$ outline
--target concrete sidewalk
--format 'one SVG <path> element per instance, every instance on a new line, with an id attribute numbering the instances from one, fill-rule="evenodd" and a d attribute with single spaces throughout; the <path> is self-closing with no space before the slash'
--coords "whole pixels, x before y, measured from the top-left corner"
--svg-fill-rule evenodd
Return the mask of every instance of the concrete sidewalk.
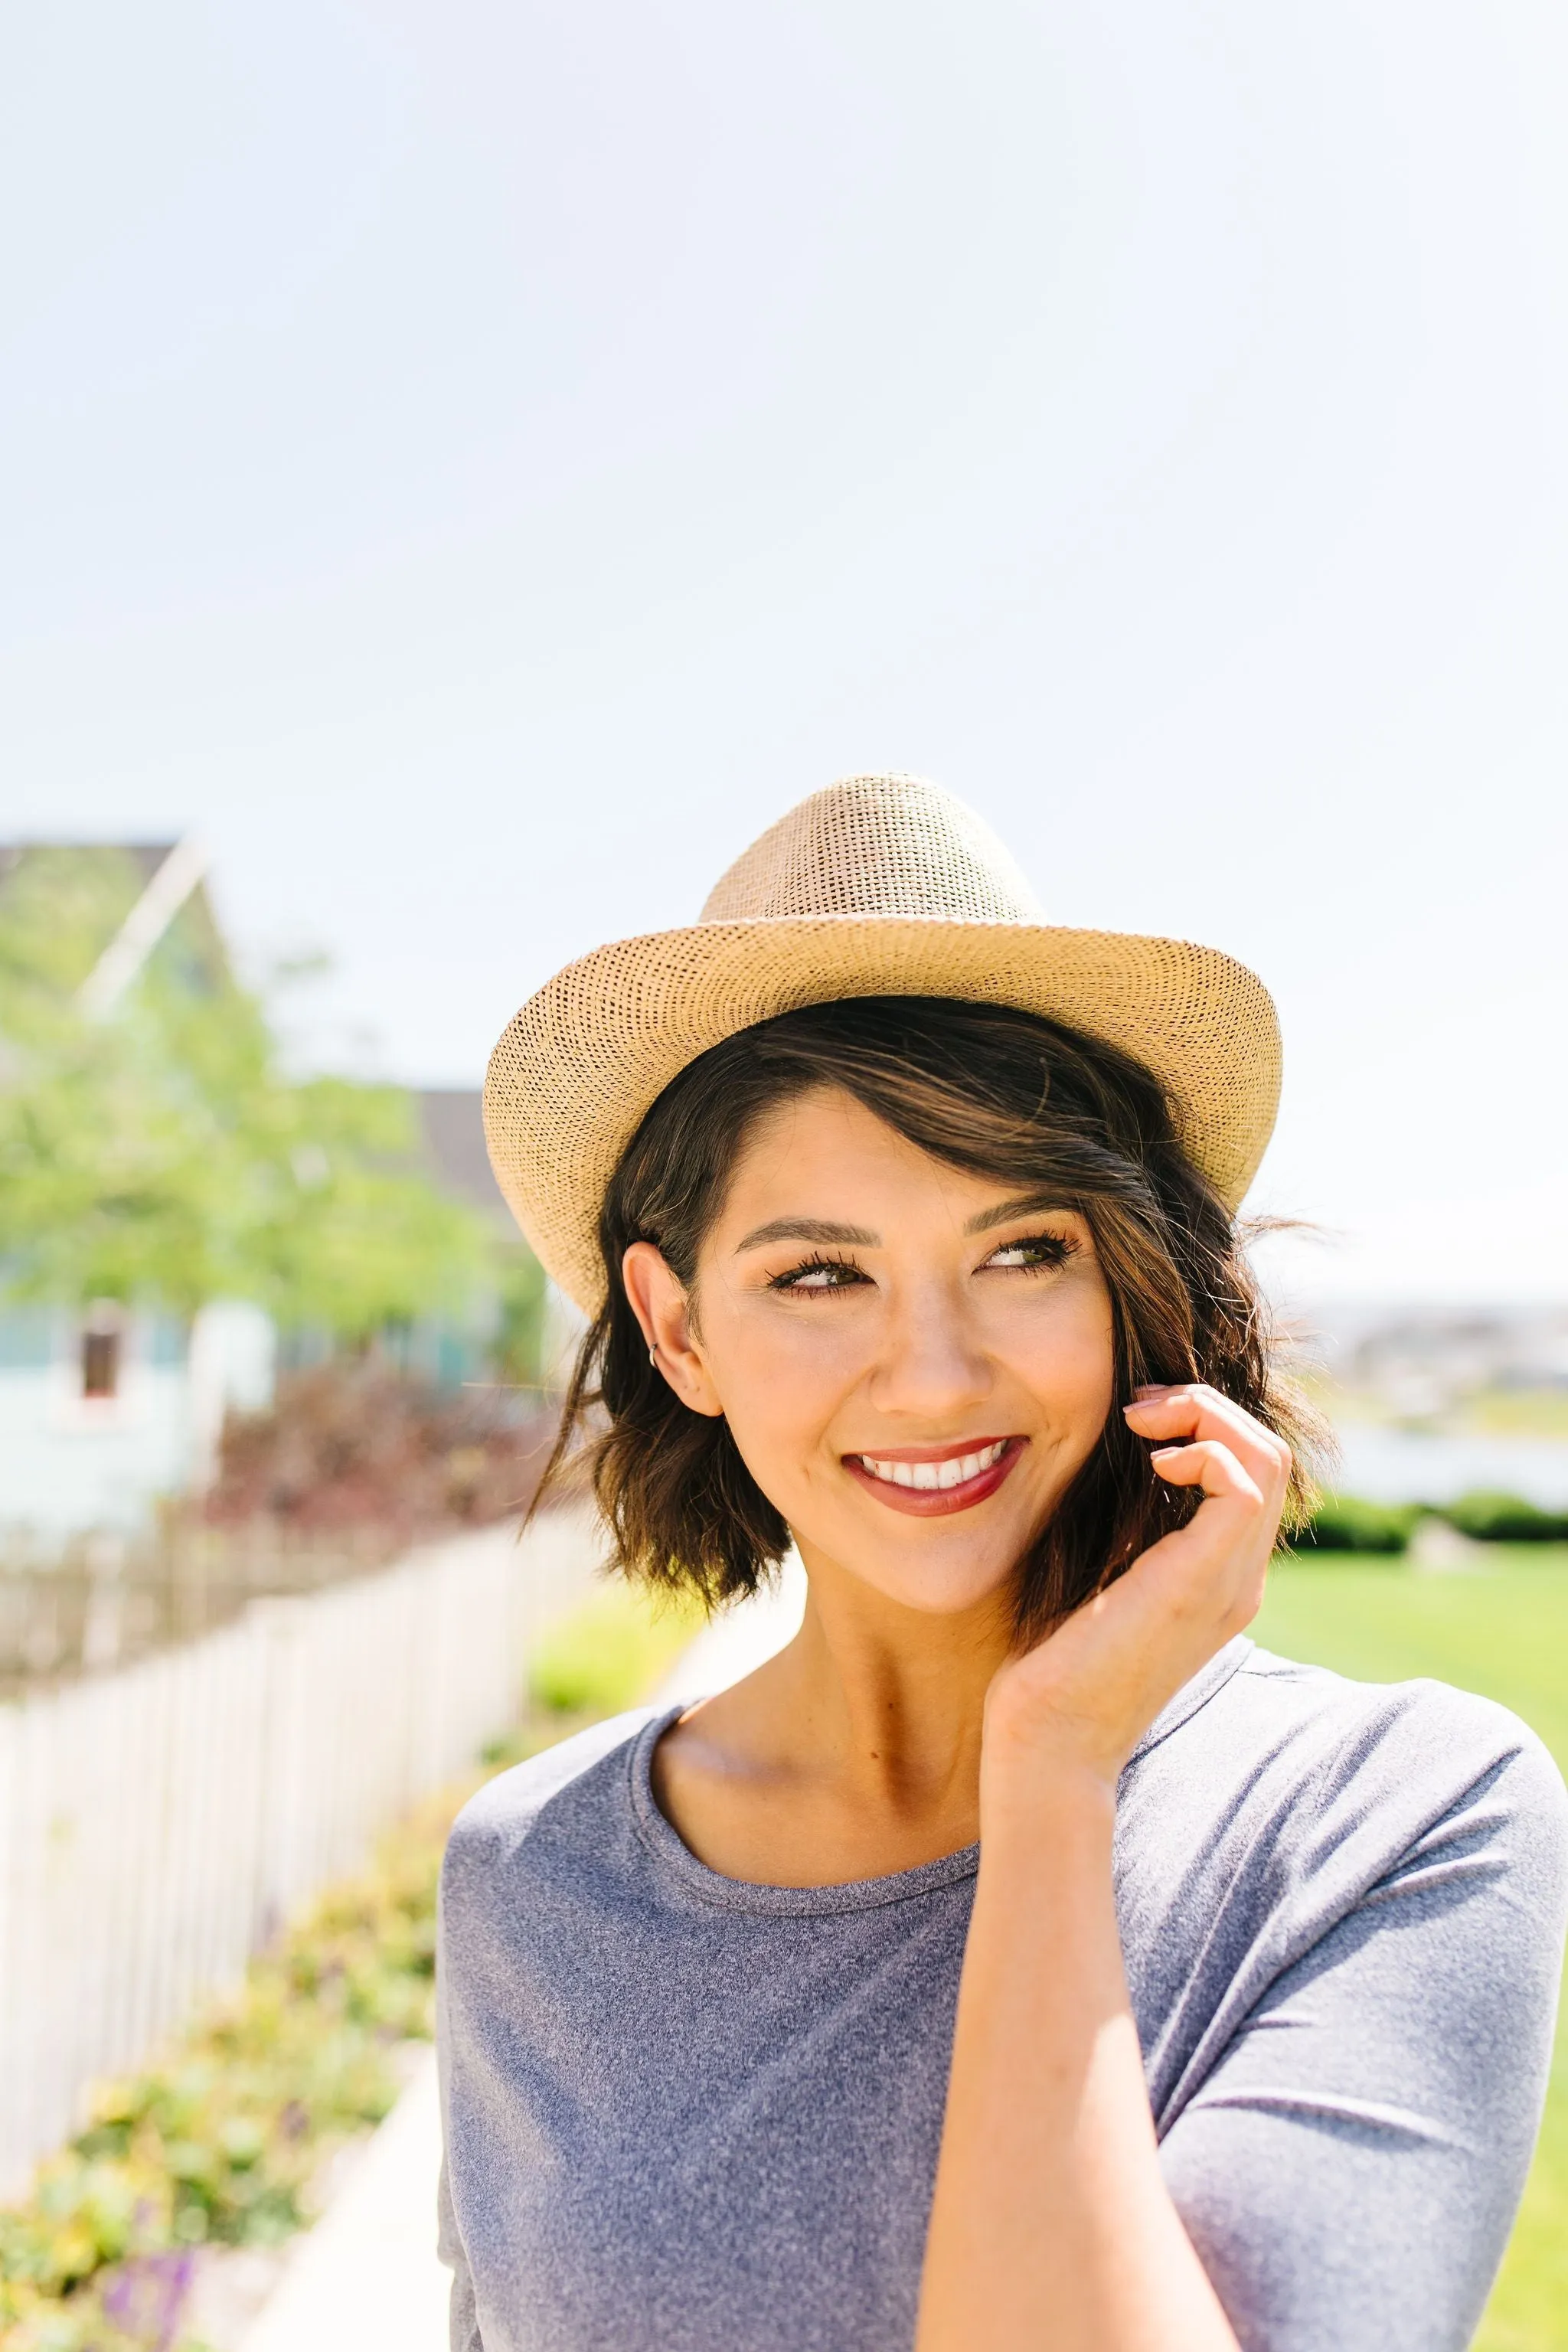
<path id="1" fill-rule="evenodd" d="M 445 2352 L 447 2275 L 435 2254 L 435 2202 L 440 2156 L 440 2127 L 434 2052 L 422 2054 L 413 2078 L 342 2189 L 311 2231 L 297 2243 L 279 2285 L 244 2338 L 244 2352 Z M 788 1641 L 798 1627 L 805 1599 L 805 1575 L 792 1557 L 777 1590 L 732 1610 L 702 1631 L 653 1697 L 658 1706 L 707 1695 L 742 1678 Z"/>
<path id="2" fill-rule="evenodd" d="M 424 2054 L 412 2079 L 342 2190 L 316 2226 L 300 2242 L 277 2289 L 245 2338 L 245 2352 L 352 2352 L 373 2346 L 385 2352 L 441 2352 L 447 2342 L 447 2273 L 435 2258 L 435 2199 L 441 2136 L 434 2050 Z"/>

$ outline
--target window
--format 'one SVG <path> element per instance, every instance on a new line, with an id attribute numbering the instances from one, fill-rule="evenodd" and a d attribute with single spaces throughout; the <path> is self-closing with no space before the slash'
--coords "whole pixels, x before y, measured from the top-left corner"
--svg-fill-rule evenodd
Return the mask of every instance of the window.
<path id="1" fill-rule="evenodd" d="M 121 1320 L 118 1307 L 108 1302 L 95 1306 L 89 1312 L 83 1328 L 81 1343 L 82 1398 L 110 1401 L 119 1395 L 121 1351 Z"/>

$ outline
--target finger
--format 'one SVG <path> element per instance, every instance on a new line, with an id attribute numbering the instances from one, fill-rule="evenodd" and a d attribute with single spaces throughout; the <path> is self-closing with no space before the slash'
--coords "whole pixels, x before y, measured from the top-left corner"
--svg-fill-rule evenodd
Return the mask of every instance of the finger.
<path id="1" fill-rule="evenodd" d="M 1176 1486 L 1197 1486 L 1211 1499 L 1238 1501 L 1261 1509 L 1265 1502 L 1265 1493 L 1235 1453 L 1226 1444 L 1211 1440 L 1197 1440 L 1186 1444 L 1158 1449 L 1151 1454 L 1151 1465 L 1162 1479 Z"/>
<path id="2" fill-rule="evenodd" d="M 1257 1477 L 1271 1487 L 1289 1478 L 1292 1459 L 1288 1444 L 1243 1407 L 1205 1384 L 1193 1383 L 1142 1395 L 1123 1410 L 1133 1433 L 1150 1438 L 1186 1436 L 1218 1440 L 1235 1450 Z"/>
<path id="3" fill-rule="evenodd" d="M 1206 1383 L 1194 1381 L 1141 1392 L 1123 1410 L 1130 1419 L 1135 1418 L 1142 1428 L 1165 1433 L 1211 1433 L 1202 1426 L 1206 1422 L 1215 1433 L 1223 1428 L 1273 1437 L 1246 1408 Z"/>
<path id="4" fill-rule="evenodd" d="M 1279 1514 L 1278 1498 L 1268 1499 L 1226 1444 L 1201 1439 L 1189 1444 L 1157 1449 L 1150 1457 L 1155 1474 L 1173 1486 L 1199 1488 L 1205 1499 L 1185 1525 L 1158 1539 L 1135 1563 L 1131 1576 L 1150 1578 L 1167 1606 L 1194 1613 L 1205 1622 L 1214 1612 L 1220 1639 L 1240 1631 L 1258 1611 Z"/>

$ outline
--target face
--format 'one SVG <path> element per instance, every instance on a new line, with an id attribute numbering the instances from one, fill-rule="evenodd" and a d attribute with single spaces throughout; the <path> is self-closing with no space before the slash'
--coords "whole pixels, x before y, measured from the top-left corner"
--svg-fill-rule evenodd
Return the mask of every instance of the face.
<path id="1" fill-rule="evenodd" d="M 910 1144 L 843 1092 L 822 1088 L 781 1107 L 759 1123 L 740 1159 L 688 1297 L 653 1244 L 635 1244 L 624 1262 L 627 1291 L 665 1376 L 693 1410 L 724 1416 L 752 1475 L 791 1527 L 808 1569 L 829 1563 L 923 1612 L 959 1612 L 997 1596 L 1097 1442 L 1113 1401 L 1113 1330 L 1110 1297 L 1086 1223 L 1078 1213 L 945 1165 Z"/>

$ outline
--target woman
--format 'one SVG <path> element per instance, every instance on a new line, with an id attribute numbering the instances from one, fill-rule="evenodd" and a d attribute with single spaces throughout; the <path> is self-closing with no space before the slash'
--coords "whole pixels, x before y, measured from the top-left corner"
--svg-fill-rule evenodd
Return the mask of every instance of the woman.
<path id="1" fill-rule="evenodd" d="M 493 1059 L 486 1106 L 497 1173 L 545 1265 L 592 1317 L 569 1406 L 624 1572 L 718 1601 L 752 1590 L 795 1541 L 810 1586 L 799 1637 L 750 1679 L 697 1706 L 608 1723 L 500 1778 L 459 1820 L 445 1872 L 440 1974 L 447 2155 L 443 2232 L 459 2352 L 1402 2352 L 1467 2344 L 1509 2231 L 1543 2096 L 1565 1903 L 1563 1790 L 1538 1742 L 1501 1709 L 1433 1684 L 1370 1688 L 1263 1655 L 1245 1637 L 1293 1484 L 1289 1406 L 1270 1370 L 1232 1217 L 1268 1139 L 1279 1084 L 1273 1008 L 1252 975 L 1201 948 L 1046 928 L 1005 853 L 962 806 L 913 779 L 858 779 L 801 804 L 731 869 L 693 929 L 610 947 L 570 968 L 523 1009 Z"/>

